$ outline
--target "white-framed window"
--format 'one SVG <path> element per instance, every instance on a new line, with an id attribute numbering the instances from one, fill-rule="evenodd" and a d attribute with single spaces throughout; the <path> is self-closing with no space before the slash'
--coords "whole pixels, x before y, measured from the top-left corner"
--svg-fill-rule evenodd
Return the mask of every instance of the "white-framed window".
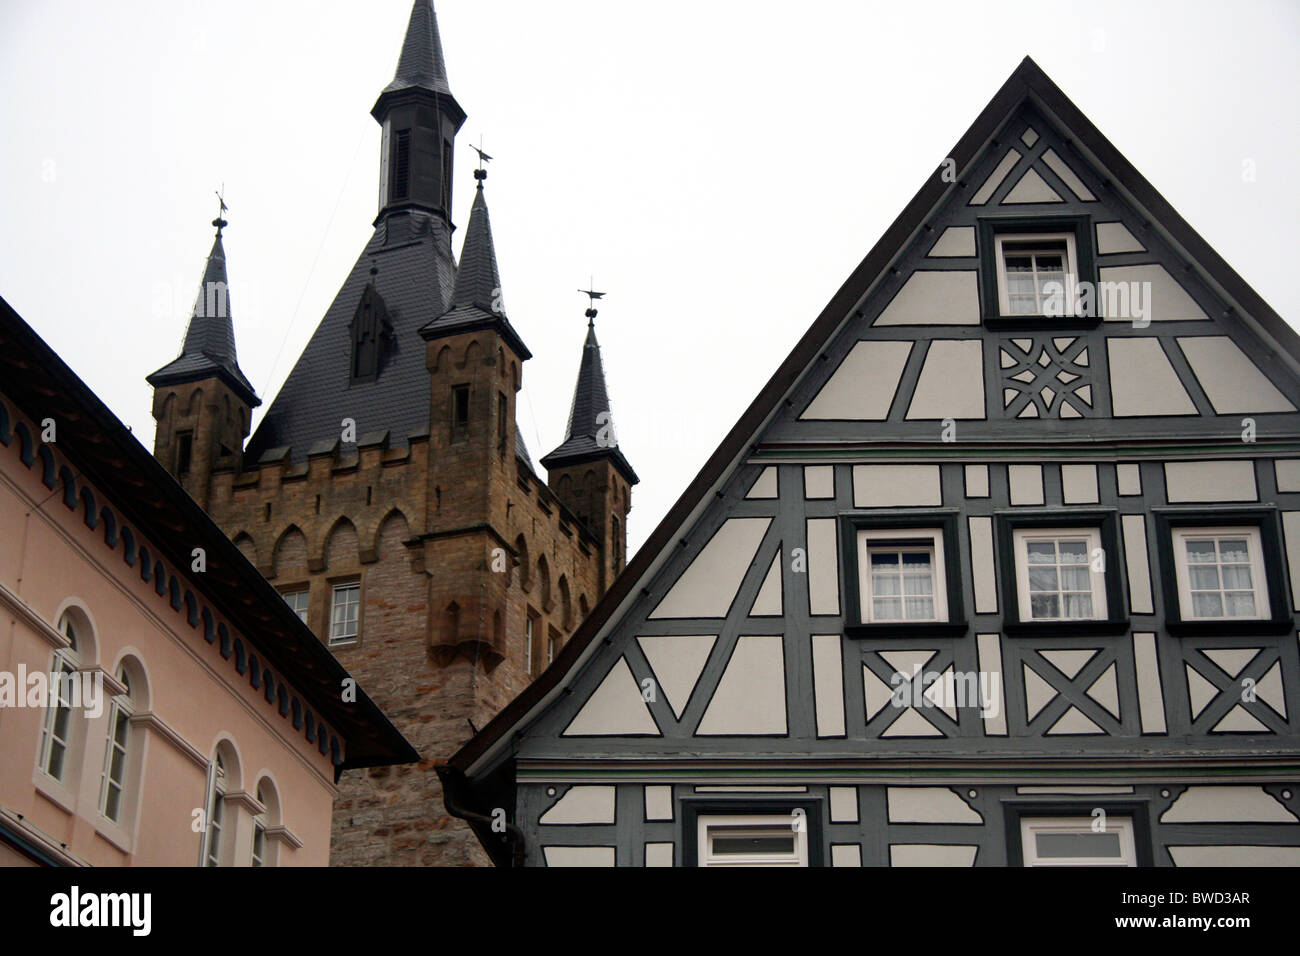
<path id="1" fill-rule="evenodd" d="M 265 812 L 254 815 L 253 821 L 253 836 L 251 852 L 251 867 L 264 867 L 267 862 L 267 848 L 266 833 L 267 825 Z M 257 791 L 257 800 L 266 808 L 267 800 L 264 788 L 259 784 Z"/>
<path id="2" fill-rule="evenodd" d="M 808 866 L 807 822 L 803 816 L 792 814 L 772 814 L 750 815 L 728 814 L 707 815 L 701 814 L 697 822 L 698 856 L 699 865 L 707 867 L 736 866 L 763 867 L 790 866 Z"/>
<path id="3" fill-rule="evenodd" d="M 548 667 L 553 661 L 558 650 L 559 640 L 559 635 L 553 627 L 548 632 L 546 661 Z"/>
<path id="4" fill-rule="evenodd" d="M 1182 618 L 1186 620 L 1265 619 L 1271 615 L 1259 528 L 1253 527 L 1220 527 L 1216 528 L 1179 528 L 1172 531 L 1176 574 Z"/>
<path id="5" fill-rule="evenodd" d="M 531 677 L 533 672 L 533 658 L 534 626 L 532 614 L 527 614 L 525 625 L 525 661 L 524 665 L 525 673 Z"/>
<path id="6" fill-rule="evenodd" d="M 996 237 L 997 278 L 1000 313 L 1004 315 L 1074 315 L 1073 304 L 1065 293 L 1076 283 L 1078 274 L 1074 234 L 1064 233 L 1030 234 L 1007 233 Z M 1061 287 L 1054 300 L 1047 287 L 1050 282 Z"/>
<path id="7" fill-rule="evenodd" d="M 1020 621 L 1106 620 L 1107 616 L 1104 557 L 1099 528 L 1049 529 L 1019 529 L 1014 532 L 1014 543 Z"/>
<path id="8" fill-rule="evenodd" d="M 1024 866 L 1097 866 L 1136 867 L 1137 863 L 1133 821 L 1131 817 L 1107 814 L 1103 816 L 1057 817 L 1040 817 L 1022 816 L 1020 820 L 1022 851 Z"/>
<path id="9" fill-rule="evenodd" d="M 74 728 L 72 724 L 72 699 L 73 679 L 76 669 L 78 646 L 77 627 L 68 613 L 60 621 L 59 629 L 69 640 L 71 646 L 55 650 L 50 672 L 52 679 L 43 723 L 39 760 L 40 767 L 47 775 L 63 783 L 65 779 Z"/>
<path id="10" fill-rule="evenodd" d="M 358 636 L 360 598 L 360 582 L 351 582 L 334 586 L 332 591 L 331 614 L 331 624 L 329 644 L 344 643 L 356 640 Z"/>
<path id="11" fill-rule="evenodd" d="M 226 770 L 223 758 L 218 753 L 210 770 L 209 777 L 209 789 L 207 801 L 208 819 L 203 865 L 209 867 L 217 867 L 222 865 L 223 850 L 224 802 L 227 783 Z"/>
<path id="12" fill-rule="evenodd" d="M 947 585 L 941 529 L 905 530 L 858 530 L 858 560 L 861 621 L 865 623 L 903 623 L 948 620 Z"/>
<path id="13" fill-rule="evenodd" d="M 100 813 L 106 818 L 116 823 L 120 822 L 125 797 L 128 751 L 130 740 L 130 721 L 133 711 L 131 681 L 128 673 L 124 667 L 118 671 L 117 679 L 126 689 L 125 693 L 114 698 L 110 710 L 105 760 L 102 774 L 99 804 Z"/>
<path id="14" fill-rule="evenodd" d="M 288 604 L 305 624 L 308 619 L 309 590 L 303 589 L 294 591 L 284 592 L 282 595 L 287 604 Z"/>

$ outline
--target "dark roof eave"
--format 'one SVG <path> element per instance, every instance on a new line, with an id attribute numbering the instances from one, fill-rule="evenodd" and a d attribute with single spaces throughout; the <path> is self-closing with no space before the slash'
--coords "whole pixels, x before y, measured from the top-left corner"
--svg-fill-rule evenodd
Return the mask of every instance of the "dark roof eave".
<path id="1" fill-rule="evenodd" d="M 468 775 L 474 764 L 560 683 L 663 550 L 670 546 L 678 528 L 747 444 L 834 331 L 872 287 L 954 185 L 963 190 L 967 185 L 960 177 L 957 184 L 945 183 L 935 170 L 836 293 L 761 390 L 547 670 L 519 694 L 447 761 Z M 1164 217 L 1161 222 L 1207 272 L 1233 296 L 1253 309 L 1252 315 L 1283 345 L 1295 360 L 1300 361 L 1300 336 L 1213 250 L 1078 109 L 1030 57 L 1026 56 L 949 153 L 963 176 L 986 144 L 1023 100 L 1037 96 L 1106 166 L 1143 205 Z"/>
<path id="2" fill-rule="evenodd" d="M 620 450 L 616 447 L 576 453 L 565 453 L 562 446 L 540 460 L 540 464 L 549 471 L 562 467 L 572 466 L 602 460 L 609 460 L 631 486 L 639 483 L 639 478 Z"/>
<path id="3" fill-rule="evenodd" d="M 246 379 L 223 366 L 215 364 L 207 368 L 169 374 L 167 370 L 173 362 L 146 377 L 146 383 L 156 388 L 161 386 L 187 384 L 217 377 L 226 383 L 251 409 L 260 406 L 262 402 Z"/>
<path id="4" fill-rule="evenodd" d="M 473 307 L 482 317 L 471 320 L 460 320 L 440 326 L 441 318 L 434 320 L 420 329 L 419 333 L 425 341 L 433 341 L 467 332 L 486 330 L 496 331 L 511 347 L 522 361 L 532 358 L 532 354 L 514 328 L 504 316 L 496 315 L 479 305 Z M 461 306 L 457 309 L 464 309 L 470 307 Z"/>

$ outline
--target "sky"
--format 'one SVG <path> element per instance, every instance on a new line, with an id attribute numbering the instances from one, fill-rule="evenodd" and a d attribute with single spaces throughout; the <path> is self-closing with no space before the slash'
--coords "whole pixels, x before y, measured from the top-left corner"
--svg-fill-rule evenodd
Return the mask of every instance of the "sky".
<path id="1" fill-rule="evenodd" d="M 582 344 L 587 281 L 607 292 L 597 324 L 620 446 L 640 476 L 627 531 L 630 551 L 643 542 L 795 343 L 1025 55 L 1029 54 L 1213 247 L 1290 323 L 1300 315 L 1294 256 L 1300 245 L 1299 3 L 1289 2 L 887 3 L 835 2 L 436 0 L 452 91 L 469 115 L 457 142 L 454 246 L 458 251 L 474 186 L 471 142 L 493 154 L 487 189 L 506 309 L 534 356 L 526 365 L 517 420 L 535 461 L 562 441 Z M 211 241 L 219 187 L 230 205 L 225 239 L 240 365 L 268 405 L 366 242 L 377 210 L 379 129 L 368 112 L 395 69 L 411 0 L 116 0 L 0 0 L 0 293 L 151 449 L 154 428 L 145 376 L 177 355 Z"/>

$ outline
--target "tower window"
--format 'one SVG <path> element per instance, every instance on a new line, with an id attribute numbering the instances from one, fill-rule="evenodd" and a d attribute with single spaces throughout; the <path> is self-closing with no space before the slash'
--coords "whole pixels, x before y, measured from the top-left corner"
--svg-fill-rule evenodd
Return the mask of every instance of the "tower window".
<path id="1" fill-rule="evenodd" d="M 451 202 L 452 161 L 452 147 L 450 142 L 444 139 L 442 149 L 442 165 L 441 194 L 442 208 L 449 213 Z"/>
<path id="2" fill-rule="evenodd" d="M 507 419 L 508 407 L 507 400 L 504 394 L 498 393 L 497 414 L 497 450 L 499 455 L 504 456 L 507 442 Z"/>
<path id="3" fill-rule="evenodd" d="M 193 439 L 192 431 L 184 431 L 177 434 L 176 471 L 178 476 L 185 476 L 190 473 L 192 461 Z"/>
<path id="4" fill-rule="evenodd" d="M 393 155 L 392 196 L 393 200 L 403 200 L 408 198 L 409 194 L 410 166 L 410 129 L 396 130 Z"/>
<path id="5" fill-rule="evenodd" d="M 458 437 L 457 433 L 467 430 L 469 422 L 469 411 L 470 389 L 469 385 L 458 385 L 452 387 L 452 398 L 451 409 L 452 417 L 451 424 L 454 437 Z"/>

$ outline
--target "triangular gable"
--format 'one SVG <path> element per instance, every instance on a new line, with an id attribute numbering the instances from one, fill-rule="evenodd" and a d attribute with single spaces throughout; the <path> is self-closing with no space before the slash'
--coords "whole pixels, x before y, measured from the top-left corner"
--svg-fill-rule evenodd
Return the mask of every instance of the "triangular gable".
<path id="1" fill-rule="evenodd" d="M 1036 65 L 1026 57 L 950 153 L 958 175 L 953 183 L 936 170 L 824 309 L 558 657 L 553 665 L 451 758 L 449 773 L 479 775 L 498 763 L 515 731 L 536 722 L 554 705 L 561 711 L 581 703 L 560 698 L 610 664 L 591 666 L 606 639 L 631 616 L 641 620 L 665 595 L 653 585 L 681 573 L 721 524 L 721 516 L 708 514 L 718 495 L 742 500 L 764 470 L 744 463 L 758 441 L 792 438 L 797 427 L 837 428 L 831 414 L 806 415 L 815 396 L 854 350 L 847 329 L 868 319 L 864 307 L 875 302 L 878 314 L 915 272 L 944 271 L 963 259 L 973 233 L 935 230 L 936 215 L 986 191 L 979 205 L 1009 215 L 1017 204 L 1002 204 L 1030 168 L 1063 202 L 1051 208 L 1124 206 L 1150 226 L 1146 233 L 1134 232 L 1135 220 L 1095 216 L 1098 224 L 1118 223 L 1089 237 L 1105 267 L 1159 266 L 1184 292 L 1207 318 L 1178 314 L 1179 335 L 1188 338 L 1183 321 L 1204 321 L 1206 337 L 1226 337 L 1245 353 L 1261 348 L 1277 356 L 1291 376 L 1300 373 L 1300 337 L 1193 230 Z M 859 420 L 913 422 L 930 409 L 926 402 L 873 386 Z M 936 341 L 976 340 L 960 327 L 948 336 L 913 337 L 899 376 L 919 380 Z M 1244 399 L 1208 381 L 1192 395 L 1198 415 L 1210 418 Z M 735 637 L 719 640 L 683 719 L 698 720 L 706 683 L 736 648 Z M 761 547 L 730 607 L 749 608 L 767 572 L 771 554 Z M 1069 715 L 1052 728 L 1056 734 L 1101 732 L 1087 717 Z M 1297 382 L 1272 368 L 1260 372 L 1289 405 Z M 978 308 L 967 304 L 944 314 L 945 325 L 978 324 Z M 959 300 L 971 290 L 970 277 L 936 281 L 950 299 Z M 1176 341 L 1170 361 L 1182 382 L 1193 364 Z M 933 255 L 928 269 L 899 269 L 905 257 Z M 1001 389 L 987 389 L 985 402 L 1001 416 Z M 1278 401 L 1267 389 L 1251 387 L 1251 403 Z M 981 355 L 987 377 L 995 379 L 998 355 Z M 1155 247 L 1174 255 L 1180 264 L 1175 277 Z M 943 346 L 934 355 L 948 364 L 935 367 L 932 378 L 953 365 Z M 604 660 L 631 650 L 625 643 L 608 649 Z M 1187 311 L 1185 301 L 1171 299 L 1173 311 Z M 1003 174 L 990 189 L 986 184 L 997 168 Z M 1090 354 L 1093 365 L 1110 357 Z M 1164 281 L 1154 268 L 1147 279 Z M 953 314 L 976 322 L 951 322 Z M 1046 408 L 1054 411 L 1056 389 Z M 843 349 L 832 362 L 831 347 Z M 772 426 L 783 420 L 785 434 Z M 1014 141 L 1015 158 L 1005 148 Z M 983 419 L 962 427 L 978 428 Z"/>

